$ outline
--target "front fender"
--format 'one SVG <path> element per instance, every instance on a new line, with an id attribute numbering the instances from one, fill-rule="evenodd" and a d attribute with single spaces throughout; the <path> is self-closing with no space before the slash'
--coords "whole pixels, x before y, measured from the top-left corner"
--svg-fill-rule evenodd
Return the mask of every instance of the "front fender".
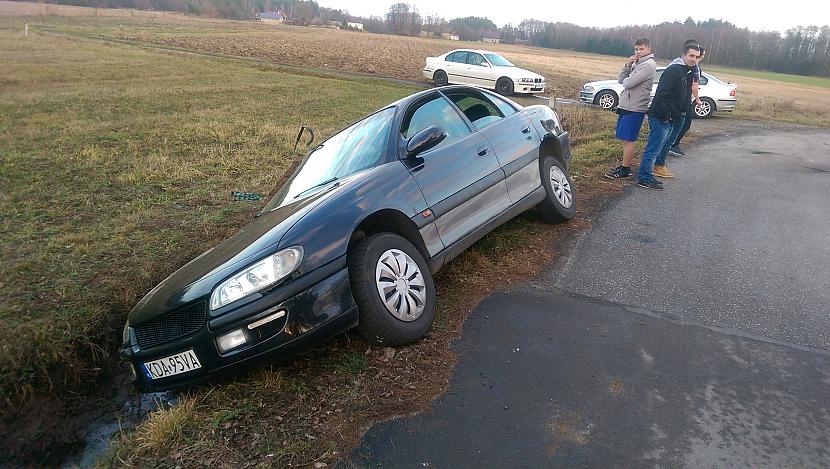
<path id="1" fill-rule="evenodd" d="M 427 209 L 427 204 L 417 184 L 401 161 L 396 160 L 374 168 L 346 184 L 317 206 L 291 228 L 280 243 L 281 248 L 290 246 L 299 245 L 303 247 L 305 256 L 298 271 L 300 275 L 307 273 L 347 254 L 350 237 L 361 222 L 372 214 L 382 210 L 396 210 L 411 218 Z"/>

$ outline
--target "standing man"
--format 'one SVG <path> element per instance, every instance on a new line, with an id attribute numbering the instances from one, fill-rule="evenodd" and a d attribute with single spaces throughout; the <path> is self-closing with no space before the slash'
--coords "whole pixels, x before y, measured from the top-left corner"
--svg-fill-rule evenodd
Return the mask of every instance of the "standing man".
<path id="1" fill-rule="evenodd" d="M 679 122 L 682 127 L 681 119 L 685 105 L 685 101 L 689 99 L 690 93 L 686 77 L 691 71 L 691 67 L 696 64 L 700 54 L 700 45 L 692 44 L 684 47 L 682 58 L 684 65 L 676 64 L 670 65 L 663 73 L 659 81 L 655 96 L 648 112 L 649 116 L 649 133 L 647 142 L 639 169 L 638 178 L 638 186 L 654 190 L 663 190 L 663 184 L 654 178 L 653 170 L 657 159 L 663 154 L 663 164 L 668 151 L 669 137 L 673 123 Z"/>
<path id="2" fill-rule="evenodd" d="M 680 157 L 685 155 L 680 146 L 681 141 L 690 127 L 694 116 L 693 112 L 695 107 L 702 104 L 699 98 L 699 83 L 702 72 L 700 66 L 700 62 L 704 59 L 705 51 L 702 46 L 700 49 L 700 57 L 697 64 L 692 68 L 692 84 L 691 88 L 692 98 L 688 104 L 686 110 L 686 115 L 683 128 L 680 133 L 670 147 L 669 154 Z"/>
<path id="3" fill-rule="evenodd" d="M 617 109 L 618 117 L 616 128 L 616 138 L 623 142 L 623 163 L 607 173 L 606 177 L 613 179 L 627 178 L 631 176 L 631 164 L 635 151 L 635 143 L 638 137 L 645 115 L 649 108 L 650 94 L 656 70 L 656 65 L 649 39 L 644 36 L 636 40 L 634 44 L 634 53 L 628 60 L 618 75 L 618 80 L 625 88 L 620 95 L 620 101 Z"/>
<path id="4" fill-rule="evenodd" d="M 667 140 L 663 148 L 656 158 L 653 169 L 653 175 L 662 178 L 673 178 L 674 174 L 670 172 L 666 166 L 666 160 L 671 146 L 676 140 L 683 128 L 689 107 L 692 94 L 693 74 L 693 68 L 699 58 L 699 53 L 700 47 L 696 40 L 690 39 L 684 42 L 684 55 L 676 59 L 669 64 L 669 68 L 674 65 L 678 66 L 685 67 L 685 97 L 681 109 L 681 115 L 679 119 L 673 120 L 670 132 Z M 686 50 L 690 47 L 694 47 L 697 55 L 696 59 L 691 66 L 687 64 Z"/>

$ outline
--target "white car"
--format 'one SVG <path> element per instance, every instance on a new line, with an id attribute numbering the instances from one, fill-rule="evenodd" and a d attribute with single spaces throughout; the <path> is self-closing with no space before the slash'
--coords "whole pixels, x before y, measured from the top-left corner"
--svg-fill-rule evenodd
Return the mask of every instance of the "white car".
<path id="1" fill-rule="evenodd" d="M 436 86 L 443 86 L 449 84 L 461 84 L 472 85 L 493 90 L 502 95 L 511 95 L 515 93 L 539 93 L 545 91 L 545 79 L 542 75 L 517 67 L 497 53 L 481 50 L 457 49 L 437 57 L 428 57 L 423 71 L 424 77 L 434 82 Z"/>
<path id="2" fill-rule="evenodd" d="M 699 97 L 703 104 L 695 106 L 695 117 L 706 118 L 716 111 L 732 111 L 737 103 L 737 85 L 724 82 L 709 74 L 704 71 L 699 82 Z M 605 80 L 586 83 L 580 93 L 580 102 L 598 105 L 605 109 L 615 109 L 619 102 L 619 96 L 625 88 L 616 80 Z M 660 78 L 666 67 L 659 67 L 656 72 L 651 93 L 653 99 Z"/>

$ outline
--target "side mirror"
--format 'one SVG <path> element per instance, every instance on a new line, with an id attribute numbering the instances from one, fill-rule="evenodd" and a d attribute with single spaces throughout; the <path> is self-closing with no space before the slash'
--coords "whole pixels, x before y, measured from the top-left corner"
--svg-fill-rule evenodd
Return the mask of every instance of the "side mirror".
<path id="1" fill-rule="evenodd" d="M 482 62 L 480 65 L 480 66 L 485 67 L 490 67 L 490 65 L 486 62 Z"/>
<path id="2" fill-rule="evenodd" d="M 435 147 L 447 137 L 446 133 L 440 126 L 430 126 L 411 137 L 408 141 L 406 149 L 407 153 L 407 157 L 412 157 L 429 150 Z"/>

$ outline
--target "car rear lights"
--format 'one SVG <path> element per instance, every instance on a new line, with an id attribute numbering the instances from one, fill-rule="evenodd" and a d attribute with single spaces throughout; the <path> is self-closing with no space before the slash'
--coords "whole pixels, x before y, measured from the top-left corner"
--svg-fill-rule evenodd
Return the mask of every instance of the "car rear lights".
<path id="1" fill-rule="evenodd" d="M 730 95 L 732 97 L 736 97 L 737 93 L 737 89 L 736 88 L 731 90 Z"/>

